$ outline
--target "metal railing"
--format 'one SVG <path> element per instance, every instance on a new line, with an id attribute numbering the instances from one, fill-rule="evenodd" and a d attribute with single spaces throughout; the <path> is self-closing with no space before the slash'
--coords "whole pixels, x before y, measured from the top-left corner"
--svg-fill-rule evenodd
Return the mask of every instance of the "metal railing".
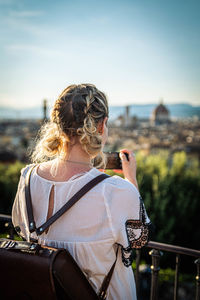
<path id="1" fill-rule="evenodd" d="M 150 296 L 150 300 L 160 300 L 158 290 L 159 285 L 158 278 L 159 280 L 160 263 L 160 259 L 162 255 L 162 251 L 171 253 L 175 253 L 175 270 L 174 287 L 174 291 L 173 300 L 178 300 L 179 276 L 180 260 L 180 256 L 183 255 L 191 256 L 196 258 L 194 262 L 195 262 L 197 270 L 195 279 L 196 281 L 196 292 L 195 300 L 200 300 L 200 251 L 188 248 L 173 245 L 151 241 L 150 240 L 144 248 L 150 248 L 149 254 L 151 257 L 152 262 L 151 267 L 151 281 Z M 8 234 L 7 238 L 14 239 L 14 235 L 15 231 L 12 224 L 11 216 L 2 214 L 0 214 L 0 222 L 4 224 L 7 229 Z M 140 273 L 139 269 L 141 254 L 142 249 L 140 250 L 136 250 L 136 268 L 135 275 L 137 292 L 139 291 L 140 281 Z"/>
<path id="2" fill-rule="evenodd" d="M 158 282 L 160 267 L 160 259 L 163 253 L 160 251 L 163 251 L 171 253 L 175 253 L 175 270 L 174 287 L 173 300 L 178 300 L 179 277 L 180 261 L 180 256 L 183 255 L 191 256 L 197 258 L 193 261 L 196 265 L 197 270 L 195 279 L 196 281 L 196 293 L 195 300 L 200 300 L 200 251 L 188 248 L 162 243 L 151 241 L 149 241 L 147 245 L 145 245 L 146 248 L 150 248 L 149 254 L 151 257 L 152 262 L 151 267 L 151 283 L 150 296 L 150 300 L 158 300 L 159 295 L 158 290 L 159 285 Z M 141 253 L 142 250 L 136 250 L 136 270 L 135 274 L 137 291 L 139 291 L 140 279 L 139 269 Z"/>

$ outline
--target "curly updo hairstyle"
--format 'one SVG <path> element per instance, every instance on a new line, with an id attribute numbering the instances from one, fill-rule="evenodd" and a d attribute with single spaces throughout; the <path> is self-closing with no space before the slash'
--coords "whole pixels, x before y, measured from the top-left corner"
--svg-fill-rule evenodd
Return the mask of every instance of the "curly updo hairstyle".
<path id="1" fill-rule="evenodd" d="M 100 91 L 92 84 L 82 84 L 78 85 L 71 85 L 66 88 L 55 102 L 51 114 L 50 121 L 44 124 L 41 128 L 34 152 L 32 154 L 32 162 L 40 162 L 49 160 L 58 157 L 66 157 L 72 138 L 73 137 L 77 137 L 84 151 L 94 158 L 98 156 L 100 165 L 104 165 L 105 159 L 102 150 L 102 136 L 100 131 L 99 133 L 98 125 L 103 121 L 105 117 L 108 117 L 108 106 L 107 99 L 104 93 Z"/>

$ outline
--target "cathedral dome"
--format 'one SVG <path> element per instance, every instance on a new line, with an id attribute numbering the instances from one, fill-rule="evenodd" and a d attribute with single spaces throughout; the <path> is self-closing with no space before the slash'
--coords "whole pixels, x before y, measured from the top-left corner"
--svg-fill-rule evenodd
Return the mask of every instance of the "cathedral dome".
<path id="1" fill-rule="evenodd" d="M 169 112 L 167 108 L 166 109 L 166 105 L 165 107 L 162 103 L 160 104 L 154 109 L 153 113 L 157 115 L 160 114 L 164 114 L 169 115 Z"/>
<path id="2" fill-rule="evenodd" d="M 152 121 L 158 124 L 161 123 L 165 123 L 169 121 L 169 111 L 163 103 L 163 101 L 161 101 L 161 103 L 153 110 L 151 118 Z"/>

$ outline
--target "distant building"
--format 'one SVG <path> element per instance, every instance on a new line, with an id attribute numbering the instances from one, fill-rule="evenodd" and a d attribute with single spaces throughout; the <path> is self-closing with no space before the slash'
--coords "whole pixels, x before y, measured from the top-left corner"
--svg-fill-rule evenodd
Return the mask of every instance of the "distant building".
<path id="1" fill-rule="evenodd" d="M 46 121 L 47 119 L 47 101 L 45 98 L 43 101 L 43 121 Z"/>
<path id="2" fill-rule="evenodd" d="M 130 107 L 128 104 L 125 108 L 125 119 L 124 117 L 125 125 L 124 123 L 125 127 L 127 127 L 131 126 L 131 122 L 130 111 Z"/>
<path id="3" fill-rule="evenodd" d="M 120 127 L 124 127 L 125 125 L 125 119 L 124 115 L 119 115 L 115 121 L 114 122 L 115 126 Z"/>
<path id="4" fill-rule="evenodd" d="M 138 120 L 137 116 L 131 116 L 130 114 L 130 110 L 131 106 L 130 105 L 126 105 L 128 106 L 125 106 L 125 113 L 121 115 L 120 114 L 114 122 L 115 126 L 119 127 L 123 127 L 132 128 L 137 126 L 138 124 Z"/>
<path id="5" fill-rule="evenodd" d="M 152 123 L 156 125 L 169 123 L 170 121 L 170 115 L 169 111 L 163 103 L 163 100 L 161 99 L 160 103 L 153 111 L 150 119 Z"/>

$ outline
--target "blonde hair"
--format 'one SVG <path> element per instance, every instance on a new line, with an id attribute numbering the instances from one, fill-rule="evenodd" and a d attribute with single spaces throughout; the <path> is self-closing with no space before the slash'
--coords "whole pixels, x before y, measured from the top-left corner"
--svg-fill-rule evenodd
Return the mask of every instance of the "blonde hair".
<path id="1" fill-rule="evenodd" d="M 55 102 L 51 114 L 50 121 L 45 123 L 41 128 L 38 137 L 36 145 L 31 157 L 33 162 L 41 162 L 50 160 L 62 155 L 66 156 L 72 139 L 72 137 L 77 137 L 81 145 L 83 150 L 93 158 L 98 157 L 99 166 L 105 166 L 105 158 L 102 151 L 102 136 L 100 131 L 99 133 L 98 125 L 103 121 L 105 117 L 108 117 L 108 106 L 107 99 L 104 93 L 100 91 L 92 84 L 81 84 L 79 85 L 70 85 L 64 90 Z"/>

